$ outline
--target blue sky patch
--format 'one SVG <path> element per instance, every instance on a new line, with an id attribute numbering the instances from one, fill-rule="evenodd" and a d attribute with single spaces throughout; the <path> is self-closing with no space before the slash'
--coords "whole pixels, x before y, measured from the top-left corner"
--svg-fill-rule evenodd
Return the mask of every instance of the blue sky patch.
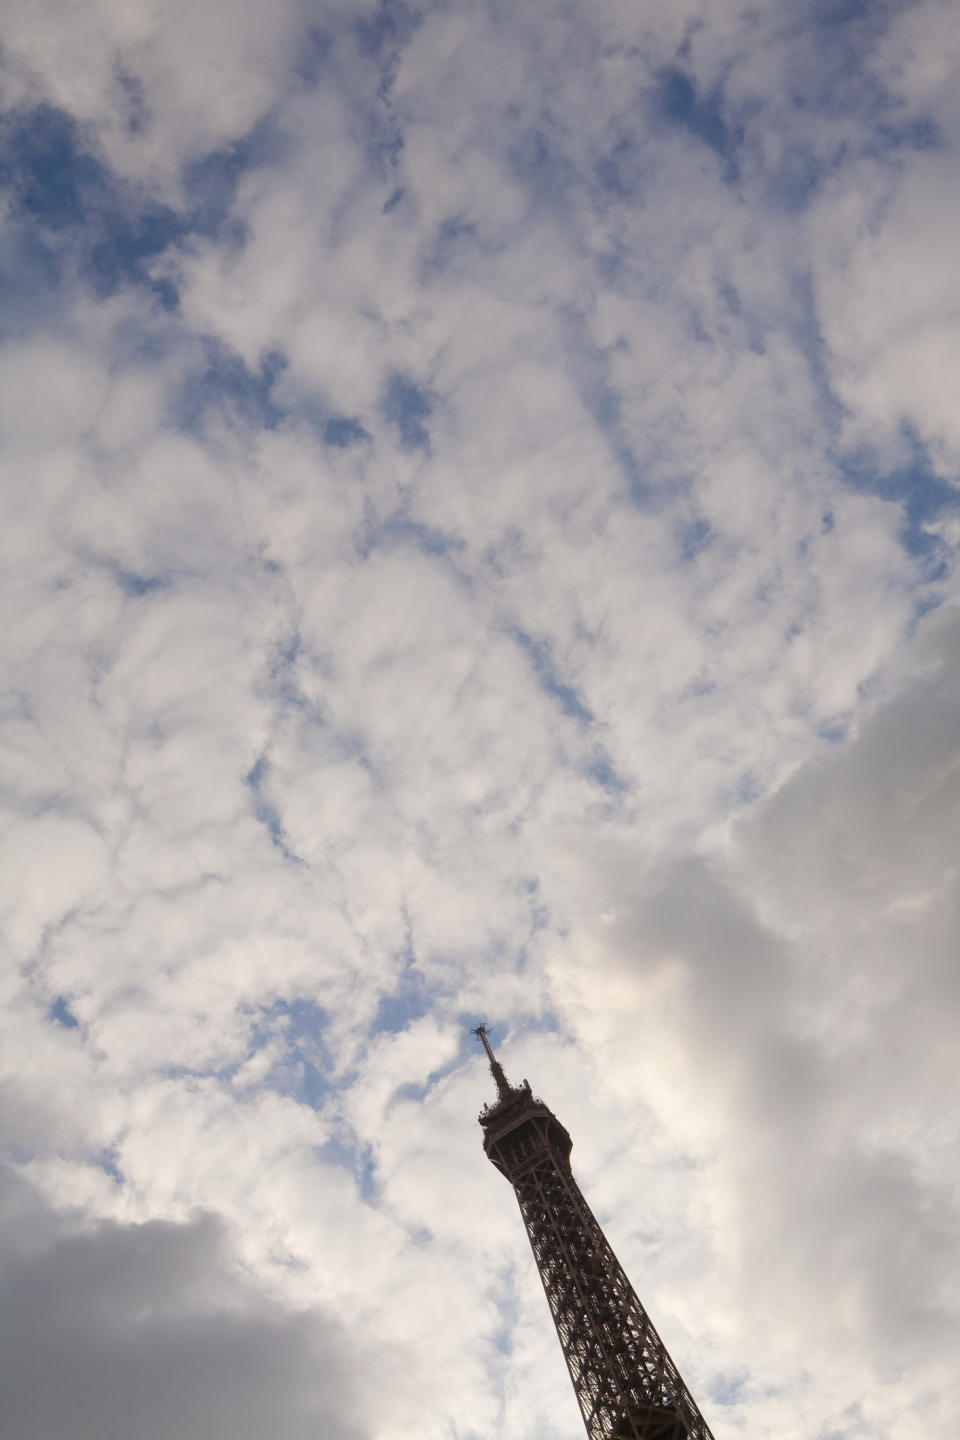
<path id="1" fill-rule="evenodd" d="M 848 720 L 836 718 L 825 722 L 818 726 L 817 735 L 832 745 L 841 744 L 847 737 L 849 725 Z"/>
<path id="2" fill-rule="evenodd" d="M 114 175 L 91 151 L 77 122 L 63 111 L 47 104 L 8 114 L 0 120 L 0 189 L 10 193 L 14 217 L 36 235 L 31 248 L 44 247 L 55 266 L 51 281 L 70 259 L 98 294 L 107 296 L 126 283 L 150 288 L 165 309 L 175 310 L 179 299 L 171 281 L 150 275 L 151 262 L 192 232 L 242 244 L 246 234 L 232 217 L 239 183 L 245 172 L 280 162 L 289 150 L 289 142 L 268 117 L 235 143 L 189 164 L 182 175 L 187 204 L 182 213 L 158 201 L 144 201 L 134 188 Z M 137 82 L 128 78 L 123 84 L 125 93 L 134 94 Z"/>
<path id="3" fill-rule="evenodd" d="M 48 255 L 49 283 L 55 283 L 65 264 L 72 261 L 98 294 L 108 296 L 125 283 L 141 285 L 151 290 L 166 309 L 176 308 L 177 294 L 169 281 L 152 278 L 148 264 L 187 233 L 187 221 L 166 205 L 156 202 L 143 203 L 85 148 L 80 127 L 70 116 L 52 106 L 45 105 L 7 116 L 0 125 L 0 185 L 11 197 L 14 217 L 34 236 L 34 244 Z"/>
<path id="4" fill-rule="evenodd" d="M 381 997 L 372 1027 L 374 1033 L 386 1032 L 395 1033 L 403 1031 L 412 1023 L 421 1018 L 429 1010 L 433 997 L 429 995 L 422 974 L 410 965 L 404 972 L 401 986 L 391 994 L 386 994 Z"/>
<path id="5" fill-rule="evenodd" d="M 661 118 L 687 131 L 711 149 L 728 163 L 728 174 L 735 177 L 735 153 L 742 141 L 742 132 L 730 130 L 723 115 L 719 94 L 702 95 L 691 76 L 679 66 L 669 66 L 659 72 L 654 97 L 655 110 Z"/>
<path id="6" fill-rule="evenodd" d="M 433 404 L 428 391 L 410 378 L 395 372 L 389 378 L 386 384 L 381 405 L 383 416 L 395 429 L 401 449 L 408 451 L 419 449 L 430 452 L 430 434 L 425 422 L 433 415 Z"/>
<path id="7" fill-rule="evenodd" d="M 263 788 L 269 772 L 269 762 L 265 754 L 262 754 L 244 778 L 253 798 L 253 812 L 255 817 L 265 828 L 274 847 L 282 853 L 285 858 L 299 864 L 299 859 L 287 846 L 284 828 L 280 814 L 273 802 L 265 794 Z"/>
<path id="8" fill-rule="evenodd" d="M 767 172 L 765 188 L 765 199 L 773 206 L 789 214 L 801 212 L 814 198 L 829 167 L 811 148 L 800 144 L 789 144 L 784 146 L 775 167 Z"/>
<path id="9" fill-rule="evenodd" d="M 388 1032 L 395 1033 L 400 1032 L 427 1012 L 436 996 L 429 994 L 423 972 L 418 968 L 411 934 L 408 927 L 405 946 L 395 957 L 398 963 L 398 980 L 393 989 L 382 994 L 371 1028 L 372 1033 Z"/>
<path id="10" fill-rule="evenodd" d="M 118 567 L 114 573 L 118 584 L 125 594 L 135 599 L 169 587 L 170 581 L 167 577 L 141 574 Z"/>
<path id="11" fill-rule="evenodd" d="M 72 1012 L 67 1001 L 62 995 L 58 995 L 52 1003 L 48 1012 L 49 1018 L 60 1026 L 70 1029 L 78 1028 L 79 1022 Z"/>
<path id="12" fill-rule="evenodd" d="M 317 25 L 309 25 L 301 37 L 298 46 L 298 53 L 295 65 L 295 75 L 309 87 L 315 86 L 326 69 L 334 46 L 333 37 L 327 29 Z"/>
<path id="13" fill-rule="evenodd" d="M 868 15 L 870 9 L 869 0 L 816 0 L 814 11 L 816 20 L 822 25 L 844 25 Z"/>
<path id="14" fill-rule="evenodd" d="M 524 652 L 542 689 L 557 703 L 564 714 L 582 724 L 592 724 L 594 716 L 576 689 L 563 680 L 555 665 L 549 641 L 534 638 L 522 629 L 517 628 L 512 631 L 512 637 Z"/>
<path id="15" fill-rule="evenodd" d="M 676 527 L 676 538 L 681 557 L 689 563 L 709 547 L 712 542 L 713 534 L 709 522 L 702 516 L 694 516 L 678 523 Z"/>
<path id="16" fill-rule="evenodd" d="M 282 1036 L 282 1049 L 278 1058 L 274 1058 L 265 1074 L 259 1071 L 252 1087 L 268 1089 L 319 1110 L 329 1097 L 334 1083 L 328 1078 L 331 1062 L 322 1036 L 327 1016 L 322 1007 L 310 1000 L 300 998 L 291 1001 L 279 999 L 267 1006 L 245 1010 L 250 1022 L 248 1046 L 242 1059 L 213 1072 L 222 1082 L 244 1087 L 243 1068 L 266 1046 L 276 1046 L 277 1039 Z M 185 1069 L 170 1073 L 188 1075 L 195 1073 Z"/>
<path id="17" fill-rule="evenodd" d="M 58 231 L 84 224 L 109 183 L 109 173 L 82 146 L 78 124 L 69 114 L 43 103 L 35 109 L 6 116 L 0 134 L 0 186 L 10 191 L 17 211 L 51 230 Z"/>
<path id="18" fill-rule="evenodd" d="M 356 19 L 353 26 L 359 51 L 365 58 L 382 59 L 386 52 L 391 52 L 405 45 L 422 18 L 403 0 L 383 0 L 371 19 Z"/>
<path id="19" fill-rule="evenodd" d="M 564 315 L 568 340 L 567 360 L 581 401 L 594 420 L 623 476 L 632 500 L 638 505 L 647 506 L 653 497 L 654 488 L 644 475 L 640 461 L 626 436 L 622 422 L 622 401 L 616 389 L 610 382 L 609 352 L 591 342 L 581 313 L 569 306 Z"/>
<path id="20" fill-rule="evenodd" d="M 341 415 L 332 415 L 323 424 L 321 432 L 324 444 L 333 448 L 346 449 L 371 439 L 370 434 L 356 417 Z"/>
<path id="21" fill-rule="evenodd" d="M 233 1079 L 244 1064 L 266 1045 L 275 1041 L 279 1031 L 284 1038 L 282 1059 L 272 1065 L 266 1077 L 256 1081 L 279 1093 L 290 1096 L 318 1110 L 328 1097 L 333 1087 L 329 1078 L 330 1062 L 324 1038 L 327 1014 L 319 1003 L 302 997 L 290 1001 L 281 999 L 253 1013 L 248 1051 L 243 1063 L 229 1067 L 225 1077 Z"/>
<path id="22" fill-rule="evenodd" d="M 345 1170 L 353 1176 L 361 1198 L 367 1203 L 373 1203 L 377 1200 L 378 1190 L 372 1147 L 368 1144 L 360 1142 L 352 1130 L 342 1127 L 340 1132 L 326 1140 L 319 1150 L 320 1158 Z"/>
<path id="23" fill-rule="evenodd" d="M 125 1177 L 119 1167 L 117 1150 L 113 1148 L 104 1148 L 93 1159 L 101 1170 L 111 1178 L 115 1184 L 123 1185 Z"/>
<path id="24" fill-rule="evenodd" d="M 431 278 L 441 276 L 458 259 L 476 247 L 476 227 L 459 216 L 454 216 L 445 220 L 437 227 L 432 244 L 421 265 L 421 281 L 428 284 Z"/>
<path id="25" fill-rule="evenodd" d="M 413 520 L 403 513 L 396 513 L 377 524 L 366 528 L 363 537 L 363 554 L 368 554 L 377 548 L 387 548 L 398 545 L 413 545 L 425 555 L 432 557 L 446 557 L 464 549 L 466 542 L 460 538 L 434 528 L 422 522 Z"/>
<path id="26" fill-rule="evenodd" d="M 604 193 L 619 199 L 636 199 L 640 181 L 641 165 L 641 153 L 632 135 L 621 135 L 597 161 L 594 168 L 594 178 Z"/>
<path id="27" fill-rule="evenodd" d="M 201 429 L 209 411 L 223 408 L 234 418 L 257 429 L 275 429 L 287 413 L 274 399 L 273 385 L 286 366 L 286 358 L 278 352 L 271 352 L 262 358 L 257 370 L 251 370 L 240 357 L 226 346 L 208 338 L 204 343 L 205 368 L 192 376 L 182 388 L 177 404 L 177 422 L 185 429 Z"/>
<path id="28" fill-rule="evenodd" d="M 312 1000 L 300 998 L 290 1002 L 278 1002 L 277 1011 L 286 1016 L 285 1035 L 289 1057 L 296 1068 L 299 1082 L 299 1097 L 313 1108 L 318 1108 L 332 1088 L 328 1078 L 329 1060 L 323 1038 L 327 1017 L 324 1008 Z"/>
<path id="29" fill-rule="evenodd" d="M 719 1405 L 732 1405 L 736 1403 L 740 1396 L 747 1379 L 746 1374 L 729 1375 L 721 1374 L 715 1378 L 708 1392 L 712 1403 Z"/>
<path id="30" fill-rule="evenodd" d="M 567 190 L 578 177 L 573 166 L 563 153 L 560 144 L 553 141 L 550 124 L 544 123 L 529 128 L 518 136 L 509 152 L 515 174 L 525 190 L 529 199 L 554 208 L 562 204 Z"/>
<path id="31" fill-rule="evenodd" d="M 245 231 L 232 216 L 238 187 L 244 175 L 255 170 L 279 164 L 290 151 L 290 143 L 269 117 L 260 122 L 246 135 L 232 144 L 211 152 L 186 167 L 183 174 L 183 182 L 190 209 L 190 230 L 238 245 L 245 237 Z"/>
<path id="32" fill-rule="evenodd" d="M 163 278 L 155 280 L 149 275 L 146 264 L 180 239 L 186 231 L 185 221 L 166 206 L 153 206 L 129 217 L 121 212 L 101 216 L 101 237 L 91 246 L 85 268 L 98 292 L 107 295 L 111 294 L 124 282 L 146 285 L 153 290 L 163 307 L 171 310 L 176 308 L 178 301 L 177 292 L 171 282 Z"/>
<path id="33" fill-rule="evenodd" d="M 118 64 L 115 68 L 115 78 L 121 97 L 120 109 L 126 112 L 126 130 L 129 135 L 138 135 L 144 133 L 147 128 L 148 116 L 144 93 L 144 87 L 140 77 Z"/>
<path id="34" fill-rule="evenodd" d="M 611 759 L 603 749 L 599 748 L 587 768 L 588 777 L 612 796 L 619 797 L 626 793 L 629 788 L 629 784 L 616 770 Z"/>
<path id="35" fill-rule="evenodd" d="M 937 475 L 924 445 L 910 427 L 903 426 L 903 435 L 907 457 L 903 463 L 886 470 L 880 468 L 876 454 L 862 451 L 841 461 L 840 468 L 844 480 L 853 488 L 897 503 L 902 507 L 903 519 L 900 538 L 905 548 L 912 554 L 936 563 L 942 542 L 925 527 L 948 514 L 960 512 L 960 495 L 955 485 Z"/>
<path id="36" fill-rule="evenodd" d="M 302 643 L 299 631 L 295 627 L 279 637 L 268 653 L 270 678 L 276 698 L 282 705 L 292 707 L 301 712 L 304 720 L 313 725 L 322 725 L 326 723 L 322 702 L 314 698 L 307 698 L 300 686 L 296 670 Z M 262 756 L 249 774 L 256 777 L 258 785 L 264 774 L 258 767 L 267 763 Z M 266 561 L 265 568 L 269 569 L 277 563 Z M 346 747 L 341 744 L 340 749 L 345 753 Z M 279 566 L 270 573 L 277 573 Z"/>
<path id="37" fill-rule="evenodd" d="M 882 123 L 878 126 L 877 133 L 887 149 L 910 149 L 919 151 L 940 149 L 945 147 L 946 142 L 942 131 L 929 116 L 920 115 L 898 123 Z"/>

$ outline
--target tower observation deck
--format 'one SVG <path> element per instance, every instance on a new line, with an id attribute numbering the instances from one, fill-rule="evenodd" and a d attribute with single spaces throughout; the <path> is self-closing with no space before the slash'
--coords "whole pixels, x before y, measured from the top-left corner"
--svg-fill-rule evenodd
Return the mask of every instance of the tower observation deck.
<path id="1" fill-rule="evenodd" d="M 480 1113 L 485 1154 L 513 1186 L 585 1425 L 590 1440 L 714 1440 L 709 1429 L 573 1177 L 569 1160 L 572 1143 L 568 1132 L 544 1103 L 533 1095 L 527 1081 L 512 1087 L 492 1049 L 484 1025 L 474 1031 L 485 1047 L 498 1098 Z"/>

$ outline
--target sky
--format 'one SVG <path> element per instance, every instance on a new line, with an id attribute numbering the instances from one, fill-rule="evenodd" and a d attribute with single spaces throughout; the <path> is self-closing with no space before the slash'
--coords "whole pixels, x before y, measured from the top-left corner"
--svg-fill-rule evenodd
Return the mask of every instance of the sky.
<path id="1" fill-rule="evenodd" d="M 0 747 L 0 1130 L 0 1378 L 7 1440 L 574 1440 L 582 1427 L 513 1196 L 483 1155 L 476 1113 L 494 1089 L 470 1027 L 485 1020 L 510 1079 L 527 1078 L 572 1133 L 574 1172 L 718 1440 L 954 1440 L 960 1420 L 960 1182 L 956 1064 L 960 1029 L 960 266 L 960 32 L 950 0 L 669 0 L 273 0 L 35 0 L 6 8 L 0 65 L 0 427 L 3 483 Z"/>

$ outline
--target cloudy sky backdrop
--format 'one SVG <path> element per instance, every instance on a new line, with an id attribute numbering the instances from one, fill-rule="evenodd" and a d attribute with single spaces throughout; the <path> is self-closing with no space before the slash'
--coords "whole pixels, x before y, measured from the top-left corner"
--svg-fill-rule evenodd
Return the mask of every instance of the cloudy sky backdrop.
<path id="1" fill-rule="evenodd" d="M 960 1023 L 960 404 L 960 26 L 951 0 L 582 0 L 273 0 L 37 0 L 6 6 L 0 68 L 2 552 L 2 1111 L 0 1374 L 7 1440 L 575 1440 L 581 1425 L 512 1196 L 482 1155 L 475 1113 L 493 1089 L 468 1026 L 486 1019 L 511 1077 L 527 1077 L 573 1132 L 575 1172 L 720 1440 L 955 1440 L 960 1419 L 957 1048 Z"/>

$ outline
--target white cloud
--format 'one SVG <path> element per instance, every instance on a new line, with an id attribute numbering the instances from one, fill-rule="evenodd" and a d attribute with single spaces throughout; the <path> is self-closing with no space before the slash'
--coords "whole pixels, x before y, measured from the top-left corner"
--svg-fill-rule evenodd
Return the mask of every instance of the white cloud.
<path id="1" fill-rule="evenodd" d="M 135 6 L 19 11 L 4 50 L 6 271 L 30 275 L 0 349 L 5 450 L 2 821 L 8 1031 L 1 1050 L 9 1163 L 61 1217 L 10 1262 L 31 1305 L 31 1345 L 94 1378 L 76 1427 L 162 1435 L 270 1429 L 390 1439 L 568 1434 L 576 1413 L 511 1195 L 483 1157 L 473 1117 L 489 1086 L 465 1030 L 484 1016 L 508 1039 L 507 1072 L 528 1077 L 574 1132 L 577 1173 L 721 1439 L 806 1432 L 884 1440 L 956 1430 L 955 1119 L 947 1104 L 956 993 L 955 518 L 902 462 L 954 478 L 950 207 L 957 130 L 942 49 L 948 14 L 933 5 L 821 27 L 786 12 L 608 5 L 580 13 L 530 1 L 503 17 L 493 7 L 150 10 Z M 162 203 L 184 233 L 130 258 Z M 22 1440 L 51 1425 L 21 1370 Z M 46 130 L 31 105 L 63 106 L 78 127 Z M 154 1404 L 160 1374 L 179 1377 L 175 1411 Z M 97 1325 L 73 1323 L 86 1290 Z M 918 149 L 926 110 L 939 144 Z"/>

